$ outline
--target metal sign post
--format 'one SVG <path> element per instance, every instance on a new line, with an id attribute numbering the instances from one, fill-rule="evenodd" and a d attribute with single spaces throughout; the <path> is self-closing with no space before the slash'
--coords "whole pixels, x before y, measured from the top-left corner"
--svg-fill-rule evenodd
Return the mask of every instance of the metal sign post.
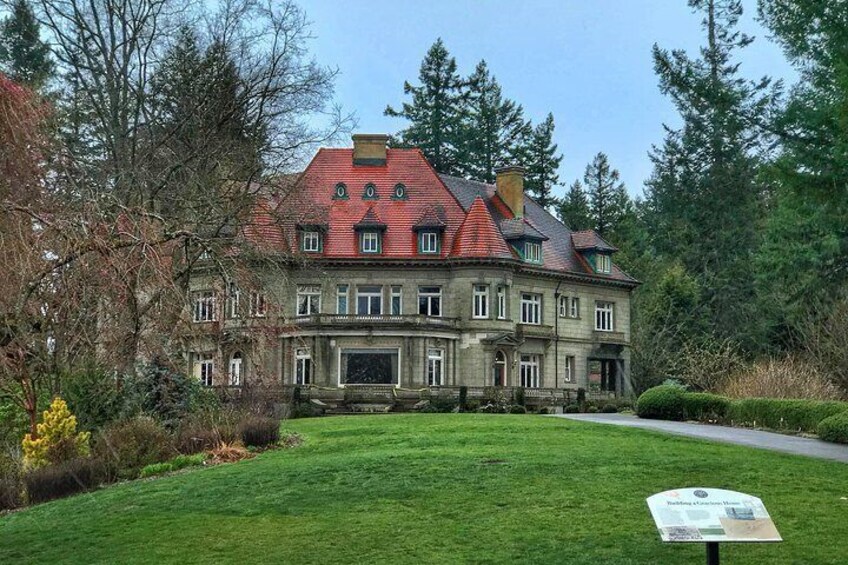
<path id="1" fill-rule="evenodd" d="M 687 488 L 667 491 L 653 495 L 646 500 L 663 542 L 682 543 L 706 543 L 706 565 L 720 565 L 719 542 L 778 542 L 783 541 L 760 499 L 746 494 L 719 489 L 697 488 Z"/>

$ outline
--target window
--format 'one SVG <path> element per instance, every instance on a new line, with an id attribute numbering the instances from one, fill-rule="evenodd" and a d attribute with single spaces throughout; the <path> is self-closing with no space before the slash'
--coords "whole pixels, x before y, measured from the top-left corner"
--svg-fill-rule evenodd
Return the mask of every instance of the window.
<path id="1" fill-rule="evenodd" d="M 309 230 L 311 231 L 302 231 L 302 251 L 307 252 L 319 252 L 321 247 L 320 231 Z"/>
<path id="2" fill-rule="evenodd" d="M 611 259 L 610 255 L 606 254 L 597 254 L 595 257 L 596 264 L 596 268 L 597 272 L 603 273 L 607 273 L 607 274 L 611 272 Z"/>
<path id="3" fill-rule="evenodd" d="M 580 317 L 579 312 L 579 307 L 580 301 L 578 297 L 571 297 L 569 303 L 569 317 L 575 319 Z"/>
<path id="4" fill-rule="evenodd" d="M 214 291 L 202 291 L 194 293 L 194 301 L 193 322 L 211 322 L 217 320 L 216 305 L 216 299 Z"/>
<path id="5" fill-rule="evenodd" d="M 366 315 L 382 315 L 382 286 L 362 286 L 357 288 L 357 314 L 361 316 Z"/>
<path id="6" fill-rule="evenodd" d="M 264 292 L 254 291 L 250 293 L 249 313 L 251 317 L 265 317 L 267 313 L 267 301 Z"/>
<path id="7" fill-rule="evenodd" d="M 297 287 L 297 315 L 302 316 L 308 316 L 320 313 L 321 291 L 320 285 L 302 285 Z"/>
<path id="8" fill-rule="evenodd" d="M 613 319 L 614 304 L 610 302 L 596 302 L 595 315 L 595 331 L 605 331 L 610 332 L 614 331 L 614 317 Z"/>
<path id="9" fill-rule="evenodd" d="M 337 314 L 342 315 L 348 315 L 348 309 L 349 286 L 346 284 L 342 285 L 337 285 Z"/>
<path id="10" fill-rule="evenodd" d="M 497 290 L 497 319 L 506 319 L 507 316 L 506 311 L 506 290 L 504 286 L 499 286 Z"/>
<path id="11" fill-rule="evenodd" d="M 528 355 L 522 354 L 520 357 L 520 364 L 519 368 L 520 376 L 520 383 L 522 387 L 529 388 L 539 388 L 539 382 L 540 373 L 539 368 L 539 355 Z"/>
<path id="12" fill-rule="evenodd" d="M 363 195 L 363 199 L 377 199 L 378 197 L 376 193 L 376 188 L 374 184 L 370 183 L 365 185 Z"/>
<path id="13" fill-rule="evenodd" d="M 575 356 L 566 356 L 565 363 L 565 367 L 564 382 L 572 382 L 575 375 L 575 363 L 576 361 Z"/>
<path id="14" fill-rule="evenodd" d="M 380 253 L 380 233 L 375 231 L 363 231 L 360 236 L 360 248 L 362 253 Z"/>
<path id="15" fill-rule="evenodd" d="M 428 382 L 428 386 L 440 386 L 444 384 L 443 380 L 444 368 L 444 351 L 440 349 L 428 349 L 428 366 L 427 364 Z"/>
<path id="16" fill-rule="evenodd" d="M 230 318 L 236 319 L 240 317 L 240 291 L 235 283 L 229 283 L 229 314 Z"/>
<path id="17" fill-rule="evenodd" d="M 311 356 L 309 350 L 306 348 L 297 348 L 295 351 L 295 384 L 300 385 L 306 385 L 311 384 L 312 364 Z"/>
<path id="18" fill-rule="evenodd" d="M 195 374 L 203 386 L 211 387 L 213 383 L 214 362 L 211 354 L 197 354 L 195 361 Z"/>
<path id="19" fill-rule="evenodd" d="M 333 197 L 335 199 L 348 199 L 347 186 L 343 183 L 339 183 L 335 185 Z"/>
<path id="20" fill-rule="evenodd" d="M 428 286 L 426 287 L 419 287 L 418 297 L 419 303 L 419 314 L 421 315 L 438 317 L 441 316 L 441 287 L 434 287 Z"/>
<path id="21" fill-rule="evenodd" d="M 489 317 L 489 289 L 488 285 L 473 285 L 473 318 L 480 319 L 485 319 Z"/>
<path id="22" fill-rule="evenodd" d="M 391 286 L 391 316 L 398 316 L 402 315 L 402 286 Z"/>
<path id="23" fill-rule="evenodd" d="M 394 188 L 392 196 L 393 199 L 407 199 L 406 192 L 406 187 L 402 184 L 397 184 Z"/>
<path id="24" fill-rule="evenodd" d="M 340 354 L 339 379 L 339 385 L 378 384 L 389 384 L 398 385 L 400 381 L 400 349 L 369 349 L 342 349 Z"/>
<path id="25" fill-rule="evenodd" d="M 434 254 L 439 253 L 439 235 L 437 232 L 429 231 L 423 231 L 419 233 L 419 253 L 424 254 Z"/>
<path id="26" fill-rule="evenodd" d="M 537 325 L 541 324 L 541 295 L 529 293 L 521 293 L 521 323 L 526 324 L 533 324 Z"/>
<path id="27" fill-rule="evenodd" d="M 567 316 L 568 308 L 568 297 L 564 296 L 559 296 L 559 317 L 563 318 Z"/>
<path id="28" fill-rule="evenodd" d="M 525 242 L 525 260 L 529 262 L 542 263 L 542 248 L 541 243 L 535 242 Z"/>
<path id="29" fill-rule="evenodd" d="M 241 386 L 242 376 L 242 364 L 243 358 L 241 352 L 235 352 L 230 359 L 228 376 L 230 386 Z"/>

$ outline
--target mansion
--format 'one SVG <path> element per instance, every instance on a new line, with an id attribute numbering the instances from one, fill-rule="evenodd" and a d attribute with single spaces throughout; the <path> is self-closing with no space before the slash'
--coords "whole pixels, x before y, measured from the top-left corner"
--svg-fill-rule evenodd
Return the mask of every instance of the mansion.
<path id="1" fill-rule="evenodd" d="M 197 277 L 193 284 L 191 315 L 195 326 L 210 324 L 224 329 L 225 339 L 195 338 L 188 364 L 205 385 L 238 386 L 252 382 L 339 388 L 361 385 L 379 385 L 413 389 L 432 387 L 524 387 L 530 389 L 578 389 L 618 395 L 629 393 L 630 293 L 639 283 L 619 269 L 612 259 L 616 249 L 592 231 L 573 232 L 525 194 L 522 167 L 499 168 L 495 185 L 438 174 L 418 149 L 388 149 L 386 135 L 353 135 L 353 149 L 320 149 L 284 200 L 284 219 L 253 230 L 267 246 L 281 246 L 289 259 L 282 270 L 258 273 L 263 290 L 247 293 L 231 288 L 224 292 L 211 278 Z M 252 325 L 273 319 L 273 330 L 262 349 L 242 336 Z"/>

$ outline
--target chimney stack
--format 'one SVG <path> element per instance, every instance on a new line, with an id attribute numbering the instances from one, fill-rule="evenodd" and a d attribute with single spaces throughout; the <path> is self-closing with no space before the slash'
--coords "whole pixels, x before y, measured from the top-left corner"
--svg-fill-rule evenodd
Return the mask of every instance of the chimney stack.
<path id="1" fill-rule="evenodd" d="M 509 166 L 496 169 L 496 193 L 501 199 L 510 209 L 516 218 L 521 218 L 524 214 L 524 177 L 525 169 L 520 166 Z"/>
<path id="2" fill-rule="evenodd" d="M 385 134 L 354 134 L 352 137 L 354 147 L 353 156 L 353 164 L 359 166 L 385 166 L 387 157 L 387 145 L 389 136 Z"/>

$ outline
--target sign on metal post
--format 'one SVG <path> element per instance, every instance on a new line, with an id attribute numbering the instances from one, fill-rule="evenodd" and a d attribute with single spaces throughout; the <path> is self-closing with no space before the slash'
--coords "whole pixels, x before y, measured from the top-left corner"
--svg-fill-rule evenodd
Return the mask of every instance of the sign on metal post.
<path id="1" fill-rule="evenodd" d="M 745 494 L 727 490 L 703 488 L 687 488 L 662 492 L 647 498 L 647 503 L 663 542 L 706 543 L 707 565 L 719 565 L 719 542 L 778 542 L 782 540 L 761 499 Z"/>

